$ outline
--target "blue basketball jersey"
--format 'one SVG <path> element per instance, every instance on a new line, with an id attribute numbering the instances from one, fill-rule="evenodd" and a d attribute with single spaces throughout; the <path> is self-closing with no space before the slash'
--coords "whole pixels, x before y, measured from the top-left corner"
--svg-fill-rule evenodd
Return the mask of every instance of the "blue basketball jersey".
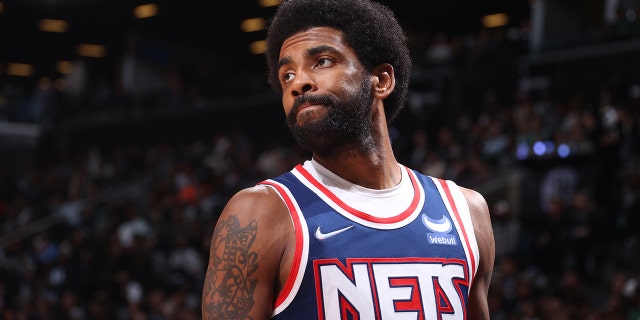
<path id="1" fill-rule="evenodd" d="M 343 201 L 317 179 L 301 164 L 289 172 L 260 183 L 274 188 L 289 208 L 296 235 L 295 256 L 290 275 L 274 306 L 273 319 L 328 319 L 332 320 L 407 319 L 466 319 L 467 298 L 478 264 L 478 251 L 467 203 L 459 188 L 455 183 L 426 176 L 401 165 L 410 179 L 414 193 L 410 203 L 391 216 L 374 215 L 358 210 Z"/>

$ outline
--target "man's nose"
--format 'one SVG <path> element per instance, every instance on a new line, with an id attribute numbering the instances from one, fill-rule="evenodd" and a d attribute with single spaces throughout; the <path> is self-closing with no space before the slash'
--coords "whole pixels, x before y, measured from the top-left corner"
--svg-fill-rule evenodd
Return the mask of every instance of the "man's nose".
<path id="1" fill-rule="evenodd" d="M 312 78 L 304 73 L 298 73 L 294 80 L 294 84 L 292 87 L 292 95 L 295 97 L 299 96 L 309 91 L 313 91 L 317 89 L 316 85 Z"/>

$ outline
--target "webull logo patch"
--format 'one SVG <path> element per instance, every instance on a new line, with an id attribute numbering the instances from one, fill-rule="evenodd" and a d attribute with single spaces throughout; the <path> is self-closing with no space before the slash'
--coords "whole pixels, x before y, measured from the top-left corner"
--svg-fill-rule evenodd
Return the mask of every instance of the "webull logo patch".
<path id="1" fill-rule="evenodd" d="M 422 213 L 422 221 L 426 228 L 432 232 L 427 233 L 427 238 L 430 244 L 452 245 L 456 245 L 457 241 L 454 235 L 448 233 L 453 229 L 453 225 L 451 221 L 448 217 L 444 216 L 440 219 L 433 219 Z"/>

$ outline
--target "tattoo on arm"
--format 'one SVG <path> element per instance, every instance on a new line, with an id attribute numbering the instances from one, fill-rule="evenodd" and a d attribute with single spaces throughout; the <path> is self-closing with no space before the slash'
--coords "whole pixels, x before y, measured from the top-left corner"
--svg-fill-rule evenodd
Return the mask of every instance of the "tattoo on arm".
<path id="1" fill-rule="evenodd" d="M 212 249 L 203 292 L 204 296 L 203 307 L 210 316 L 216 319 L 245 320 L 253 319 L 248 314 L 254 304 L 253 296 L 257 281 L 253 276 L 257 269 L 257 252 L 251 251 L 257 232 L 257 224 L 255 220 L 248 223 L 245 227 L 241 227 L 238 218 L 233 216 L 219 222 L 212 237 Z"/>

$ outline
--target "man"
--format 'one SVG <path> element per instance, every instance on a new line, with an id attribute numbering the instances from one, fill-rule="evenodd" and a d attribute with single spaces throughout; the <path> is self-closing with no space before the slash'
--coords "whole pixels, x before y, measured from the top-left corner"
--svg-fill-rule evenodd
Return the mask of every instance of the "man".
<path id="1" fill-rule="evenodd" d="M 312 152 L 312 159 L 280 176 L 239 192 L 231 198 L 221 214 L 212 237 L 209 264 L 203 291 L 202 312 L 206 319 L 489 319 L 487 297 L 494 261 L 494 243 L 487 204 L 481 194 L 446 181 L 425 176 L 398 163 L 394 156 L 387 126 L 404 105 L 411 65 L 405 36 L 392 11 L 386 7 L 368 0 L 288 0 L 281 4 L 270 24 L 267 39 L 267 59 L 271 86 L 280 93 L 288 125 L 297 141 Z"/>

